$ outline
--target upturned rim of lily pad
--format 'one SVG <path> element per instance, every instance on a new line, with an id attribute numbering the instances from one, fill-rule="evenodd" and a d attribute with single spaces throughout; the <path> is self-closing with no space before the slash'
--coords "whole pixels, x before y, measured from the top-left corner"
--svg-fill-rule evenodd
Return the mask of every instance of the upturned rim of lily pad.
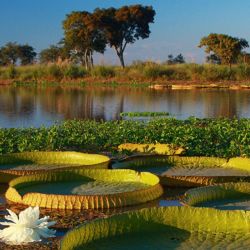
<path id="1" fill-rule="evenodd" d="M 129 156 L 119 161 L 115 162 L 112 166 L 113 169 L 133 169 L 139 172 L 141 166 L 146 167 L 150 166 L 152 167 L 156 167 L 160 164 L 169 164 L 169 165 L 177 168 L 180 167 L 182 168 L 186 166 L 199 166 L 204 165 L 204 169 L 207 168 L 214 168 L 212 167 L 220 168 L 224 170 L 240 170 L 249 172 L 249 175 L 218 175 L 215 170 L 214 175 L 194 175 L 196 174 L 188 175 L 190 174 L 183 175 L 159 174 L 152 172 L 157 175 L 160 179 L 160 183 L 164 186 L 175 187 L 194 187 L 205 186 L 222 183 L 233 182 L 237 182 L 241 181 L 250 182 L 250 158 L 238 157 L 231 158 L 229 159 L 216 157 L 198 156 L 184 156 L 150 155 L 135 155 L 133 156 Z M 144 167 L 143 171 L 147 171 Z"/>
<path id="2" fill-rule="evenodd" d="M 153 200 L 159 197 L 163 194 L 163 189 L 159 183 L 159 179 L 157 176 L 147 172 L 142 172 L 140 173 L 133 170 L 127 170 L 89 169 L 77 169 L 73 170 L 69 170 L 53 172 L 49 172 L 40 174 L 18 177 L 9 182 L 9 187 L 5 195 L 7 200 L 15 203 L 53 209 L 105 209 L 128 206 L 142 203 Z M 118 183 L 132 181 L 145 184 L 148 186 L 142 188 L 136 189 L 134 191 L 111 193 L 113 194 L 95 194 L 91 195 L 69 194 L 53 194 L 33 192 L 33 191 L 22 194 L 20 189 L 34 186 L 36 183 L 41 184 L 72 181 L 89 181 L 90 179 L 94 181 L 103 181 L 109 183 L 117 182 Z"/>
<path id="3" fill-rule="evenodd" d="M 247 199 L 250 203 L 250 182 L 239 182 L 237 183 L 226 183 L 209 186 L 203 187 L 194 188 L 189 190 L 185 192 L 184 197 L 181 201 L 182 204 L 189 206 L 202 207 L 206 207 L 210 204 L 216 202 L 221 202 L 226 200 L 229 204 L 231 199 L 231 201 L 243 200 Z M 236 206 L 236 207 L 239 211 L 241 208 Z"/>
<path id="4" fill-rule="evenodd" d="M 129 235 L 137 233 L 142 237 L 147 233 L 149 233 L 145 235 L 156 234 L 161 230 L 165 230 L 166 233 L 171 233 L 175 229 L 185 232 L 189 235 L 194 234 L 196 238 L 198 233 L 204 233 L 205 237 L 210 234 L 213 235 L 212 239 L 216 239 L 216 233 L 221 241 L 220 236 L 228 237 L 231 241 L 233 235 L 240 235 L 244 236 L 249 235 L 250 227 L 250 212 L 244 211 L 223 211 L 211 208 L 178 207 L 155 207 L 153 208 L 147 208 L 136 211 L 128 212 L 112 216 L 107 218 L 99 219 L 85 223 L 69 231 L 63 238 L 60 243 L 60 249 L 64 250 L 83 249 L 93 242 L 99 244 L 101 240 L 110 239 L 109 247 L 112 243 L 112 238 L 123 235 L 128 239 Z M 181 237 L 177 231 L 176 237 Z M 166 226 L 166 228 L 162 228 L 161 226 Z"/>
<path id="5" fill-rule="evenodd" d="M 0 183 L 7 183 L 11 180 L 17 176 L 30 175 L 38 173 L 42 173 L 46 171 L 56 171 L 60 170 L 84 168 L 99 169 L 107 169 L 111 159 L 107 156 L 99 154 L 93 154 L 71 151 L 35 151 L 33 152 L 10 153 L 8 154 L 0 155 Z M 47 168 L 41 169 L 15 169 L 7 168 L 1 169 L 1 166 L 8 165 L 12 166 L 13 164 L 17 165 L 19 164 L 23 165 L 28 164 L 56 165 L 59 165 L 55 168 L 51 169 Z"/>

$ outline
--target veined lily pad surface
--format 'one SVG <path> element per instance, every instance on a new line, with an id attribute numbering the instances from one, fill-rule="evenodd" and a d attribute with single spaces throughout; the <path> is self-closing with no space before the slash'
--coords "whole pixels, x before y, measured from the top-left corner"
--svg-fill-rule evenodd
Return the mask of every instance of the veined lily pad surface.
<path id="1" fill-rule="evenodd" d="M 124 169 L 128 168 L 140 171 L 146 171 L 151 172 L 159 176 L 161 181 L 161 184 L 169 186 L 175 186 L 190 187 L 210 185 L 216 183 L 244 181 L 250 181 L 250 158 L 232 158 L 228 160 L 223 158 L 209 157 L 196 157 L 174 156 L 146 155 L 148 156 L 132 156 L 125 159 L 112 165 L 113 169 Z"/>
<path id="2" fill-rule="evenodd" d="M 153 174 L 144 172 L 140 173 L 132 170 L 106 170 L 102 169 L 94 170 L 87 169 L 85 170 L 72 170 L 55 172 L 19 177 L 13 180 L 9 183 L 9 187 L 6 193 L 6 198 L 10 201 L 26 205 L 50 208 L 71 209 L 92 209 L 120 207 L 125 206 L 143 203 L 157 198 L 162 195 L 163 190 L 159 183 L 159 178 Z"/>
<path id="3" fill-rule="evenodd" d="M 22 175 L 33 174 L 50 170 L 50 171 L 55 170 L 77 168 L 108 168 L 109 163 L 110 161 L 109 157 L 101 155 L 95 154 L 91 154 L 75 152 L 26 152 L 22 153 L 16 153 L 1 155 L 0 158 L 0 182 L 7 182 L 12 179 L 16 176 Z"/>
<path id="4" fill-rule="evenodd" d="M 118 146 L 118 148 L 119 151 L 127 151 L 135 153 L 155 154 L 164 155 L 178 155 L 182 154 L 185 150 L 184 148 L 175 146 L 176 145 L 168 144 L 158 144 L 160 143 L 154 144 L 139 144 L 129 143 L 125 143 Z"/>
<path id="5" fill-rule="evenodd" d="M 229 210 L 239 209 L 246 210 L 250 210 L 250 183 L 246 182 L 242 182 L 240 183 L 227 183 L 211 186 L 195 188 L 187 191 L 185 194 L 185 198 L 183 199 L 183 203 L 191 206 L 208 207 L 213 207 L 218 209 Z"/>
<path id="6" fill-rule="evenodd" d="M 172 207 L 166 208 L 152 208 L 116 215 L 108 218 L 96 220 L 82 225 L 68 232 L 62 240 L 60 245 L 62 250 L 84 249 L 85 250 L 98 250 L 117 249 L 115 250 L 136 249 L 144 250 L 153 249 L 161 250 L 170 249 L 248 249 L 250 242 L 250 212 L 240 211 L 222 211 L 211 208 Z"/>

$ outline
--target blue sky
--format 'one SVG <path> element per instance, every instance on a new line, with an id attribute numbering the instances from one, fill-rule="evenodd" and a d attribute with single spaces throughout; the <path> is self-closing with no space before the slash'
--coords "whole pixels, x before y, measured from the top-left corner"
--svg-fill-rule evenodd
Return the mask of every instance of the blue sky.
<path id="1" fill-rule="evenodd" d="M 72 11 L 83 10 L 92 11 L 98 7 L 104 8 L 113 6 L 118 7 L 124 5 L 137 4 L 152 5 L 156 12 L 155 23 L 151 25 L 151 34 L 149 39 L 141 40 L 128 47 L 125 52 L 125 60 L 128 64 L 135 59 L 146 60 L 165 61 L 169 53 L 175 55 L 182 53 L 187 60 L 200 63 L 204 61 L 205 55 L 202 49 L 197 48 L 200 38 L 212 32 L 217 33 L 223 33 L 246 39 L 250 42 L 250 0 L 153 0 L 136 1 L 128 0 L 125 1 L 121 0 L 0 0 L 0 46 L 10 41 L 21 43 L 28 43 L 34 47 L 38 52 L 52 44 L 56 44 L 63 36 L 63 32 L 61 24 L 66 15 Z M 95 55 L 95 63 L 118 63 L 118 60 L 113 50 L 107 49 L 104 55 Z"/>

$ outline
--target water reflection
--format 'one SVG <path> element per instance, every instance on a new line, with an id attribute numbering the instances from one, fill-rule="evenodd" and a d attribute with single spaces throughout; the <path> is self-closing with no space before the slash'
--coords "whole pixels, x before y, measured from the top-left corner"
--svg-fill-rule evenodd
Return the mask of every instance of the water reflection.
<path id="1" fill-rule="evenodd" d="M 28 127 L 33 126 L 37 127 L 43 125 L 48 126 L 58 121 L 76 118 L 77 119 L 84 119 L 109 120 L 120 119 L 119 112 L 140 111 L 165 111 L 170 113 L 178 119 L 184 119 L 190 116 L 194 116 L 202 118 L 207 117 L 246 117 L 250 118 L 250 90 L 160 90 L 120 87 L 122 88 L 102 87 L 91 88 L 75 87 L 16 87 L 6 86 L 0 88 L 0 127 Z"/>

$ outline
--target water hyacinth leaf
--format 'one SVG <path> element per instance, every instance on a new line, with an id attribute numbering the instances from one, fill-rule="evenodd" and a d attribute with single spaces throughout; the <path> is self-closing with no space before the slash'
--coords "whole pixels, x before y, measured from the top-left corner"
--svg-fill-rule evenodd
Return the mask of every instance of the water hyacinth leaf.
<path id="1" fill-rule="evenodd" d="M 120 116 L 123 117 L 154 117 L 169 116 L 169 113 L 167 112 L 152 112 L 147 111 L 143 112 L 124 112 L 120 113 Z"/>
<path id="2" fill-rule="evenodd" d="M 235 209 L 250 210 L 250 182 L 240 182 L 238 183 L 227 183 L 210 186 L 191 189 L 186 192 L 183 200 L 181 201 L 185 204 L 190 206 L 209 207 L 213 207 L 219 209 Z"/>
<path id="3" fill-rule="evenodd" d="M 177 156 L 147 155 L 142 156 L 132 156 L 117 162 L 112 165 L 112 168 L 117 169 L 133 169 L 137 171 L 147 171 L 156 174 L 160 179 L 162 185 L 177 187 L 190 187 L 205 186 L 217 183 L 245 181 L 250 182 L 250 168 L 249 159 L 243 158 L 237 158 L 237 160 L 213 157 L 199 157 Z"/>
<path id="4" fill-rule="evenodd" d="M 133 121 L 129 120 L 109 121 L 81 120 L 68 120 L 50 127 L 32 128 L 0 129 L 0 154 L 22 151 L 40 151 L 63 150 L 75 148 L 78 152 L 84 150 L 107 151 L 113 150 L 119 145 L 126 142 L 137 143 L 153 143 L 157 142 L 178 145 L 186 149 L 186 154 L 190 156 L 212 156 L 229 158 L 239 156 L 245 156 L 250 157 L 249 136 L 250 119 L 229 119 L 225 118 L 213 119 L 200 119 L 193 116 L 185 120 L 179 120 L 174 118 L 160 119 L 153 119 L 146 122 Z"/>
<path id="5" fill-rule="evenodd" d="M 45 171 L 49 171 L 60 170 L 78 168 L 91 168 L 95 169 L 104 168 L 108 168 L 109 163 L 110 161 L 109 157 L 97 154 L 91 154 L 76 152 L 67 151 L 65 152 L 32 152 L 16 153 L 1 155 L 0 158 L 0 181 L 5 183 L 9 181 L 15 177 L 21 175 L 40 173 Z"/>
<path id="6" fill-rule="evenodd" d="M 19 177 L 13 180 L 9 183 L 9 187 L 5 195 L 7 200 L 21 204 L 56 209 L 98 209 L 120 207 L 143 203 L 157 198 L 162 195 L 163 190 L 159 183 L 159 178 L 153 174 L 144 172 L 140 173 L 132 170 L 110 170 L 100 169 L 96 170 L 88 169 L 71 170 L 45 173 L 41 174 Z"/>
<path id="7" fill-rule="evenodd" d="M 68 232 L 62 240 L 60 246 L 62 250 L 84 249 L 88 250 L 105 249 L 114 249 L 118 250 L 131 249 L 140 249 L 147 250 L 149 246 L 153 246 L 153 249 L 157 249 L 161 250 L 166 249 L 210 249 L 214 248 L 221 249 L 225 249 L 230 245 L 231 249 L 242 249 L 250 243 L 250 216 L 249 212 L 241 211 L 222 211 L 210 208 L 176 207 L 161 207 L 157 208 L 143 209 L 138 211 L 128 212 L 103 219 L 99 219 L 82 225 Z"/>

